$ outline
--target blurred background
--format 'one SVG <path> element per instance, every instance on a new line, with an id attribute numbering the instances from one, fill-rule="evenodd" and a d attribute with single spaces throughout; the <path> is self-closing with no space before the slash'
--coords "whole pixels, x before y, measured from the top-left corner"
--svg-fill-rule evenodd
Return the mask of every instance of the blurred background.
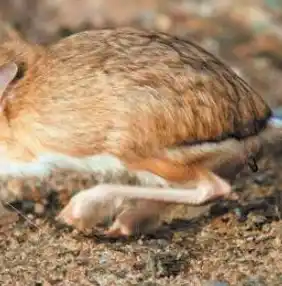
<path id="1" fill-rule="evenodd" d="M 20 31 L 22 35 L 30 41 L 45 44 L 52 43 L 60 38 L 85 29 L 93 29 L 116 26 L 132 26 L 158 30 L 195 40 L 214 54 L 218 55 L 228 63 L 256 89 L 261 93 L 272 107 L 282 104 L 282 0 L 159 0 L 6 0 L 0 2 L 0 19 L 9 22 Z"/>

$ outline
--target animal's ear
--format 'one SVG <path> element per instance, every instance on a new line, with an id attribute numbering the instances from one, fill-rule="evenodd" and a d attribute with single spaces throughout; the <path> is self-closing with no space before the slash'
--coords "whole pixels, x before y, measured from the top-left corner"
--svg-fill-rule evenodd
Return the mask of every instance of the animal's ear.
<path id="1" fill-rule="evenodd" d="M 4 65 L 0 67 L 0 97 L 1 97 L 8 86 L 13 80 L 16 76 L 18 71 L 18 68 L 16 64 L 12 62 Z"/>

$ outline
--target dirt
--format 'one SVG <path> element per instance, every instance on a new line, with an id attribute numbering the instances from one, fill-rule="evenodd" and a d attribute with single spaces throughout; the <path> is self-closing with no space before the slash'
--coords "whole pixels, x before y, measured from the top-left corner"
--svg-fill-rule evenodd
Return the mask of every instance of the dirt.
<path id="1" fill-rule="evenodd" d="M 171 222 L 165 222 L 160 230 L 154 234 L 117 240 L 104 238 L 97 228 L 90 233 L 80 233 L 55 221 L 55 216 L 69 200 L 71 194 L 98 182 L 102 179 L 96 174 L 79 174 L 72 172 L 56 173 L 44 181 L 32 179 L 22 181 L 9 179 L 0 183 L 2 201 L 11 203 L 0 207 L 0 285 L 185 285 L 221 286 L 230 285 L 282 285 L 282 177 L 280 172 L 282 165 L 282 149 L 278 145 L 276 150 L 267 153 L 259 164 L 259 170 L 256 174 L 244 169 L 233 186 L 240 198 L 238 203 L 221 201 L 207 207 L 197 208 L 180 207 L 174 214 L 176 218 Z M 280 1 L 232 1 L 226 0 L 224 5 L 219 1 L 160 1 L 146 0 L 129 2 L 125 0 L 109 1 L 56 1 L 47 0 L 35 1 L 0 1 L 0 17 L 10 22 L 29 40 L 47 44 L 69 34 L 88 28 L 99 28 L 107 26 L 132 25 L 155 29 L 194 39 L 210 51 L 220 56 L 261 93 L 269 104 L 278 111 L 282 102 L 281 92 L 282 60 L 282 40 L 279 30 L 282 24 L 282 12 Z M 127 183 L 132 179 L 125 176 L 117 180 Z M 105 180 L 114 180 L 110 175 Z"/>
<path id="2" fill-rule="evenodd" d="M 0 259 L 0 285 L 282 285 L 282 194 L 281 190 L 282 179 L 279 173 L 282 166 L 280 154 L 266 156 L 260 163 L 258 173 L 251 173 L 248 169 L 241 173 L 234 187 L 240 198 L 238 203 L 221 201 L 200 210 L 182 206 L 174 213 L 175 219 L 169 223 L 164 222 L 163 226 L 156 232 L 149 235 L 132 237 L 128 239 L 109 239 L 102 235 L 99 228 L 87 233 L 79 232 L 61 224 L 55 220 L 56 215 L 67 201 L 70 195 L 85 187 L 97 184 L 101 179 L 98 175 L 69 172 L 55 173 L 48 179 L 40 181 L 36 179 L 22 180 L 9 180 L 1 185 L 2 193 L 16 190 L 13 195 L 19 194 L 19 190 L 25 190 L 25 196 L 20 199 L 11 199 L 11 204 L 6 206 L 6 214 L 0 222 L 2 226 L 0 245 L 2 255 Z M 119 182 L 136 184 L 129 177 L 124 176 L 119 178 Z M 14 213 L 14 222 L 8 217 L 7 212 Z M 110 175 L 106 181 L 111 181 Z M 215 280 L 217 284 L 212 284 Z"/>

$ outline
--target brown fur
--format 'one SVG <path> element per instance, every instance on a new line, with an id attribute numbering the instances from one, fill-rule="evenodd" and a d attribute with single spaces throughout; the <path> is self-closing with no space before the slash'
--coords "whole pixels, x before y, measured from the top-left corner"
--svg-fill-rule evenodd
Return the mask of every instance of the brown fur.
<path id="1" fill-rule="evenodd" d="M 270 110 L 260 97 L 232 72 L 210 55 L 188 42 L 177 40 L 173 37 L 130 29 L 84 32 L 62 40 L 48 49 L 32 50 L 32 54 L 26 45 L 24 50 L 5 45 L 2 49 L 7 49 L 7 59 L 28 64 L 25 76 L 9 90 L 17 96 L 7 107 L 6 115 L 18 139 L 35 153 L 45 149 L 49 149 L 75 156 L 91 155 L 106 150 L 131 161 L 141 158 L 147 158 L 165 148 L 186 142 L 213 140 L 229 134 L 244 134 L 243 127 L 247 126 L 246 135 L 255 134 L 256 121 L 268 119 Z M 71 123 L 66 118 L 71 118 Z"/>
<path id="2" fill-rule="evenodd" d="M 160 33 L 144 31 L 128 28 L 118 29 L 83 32 L 66 38 L 47 48 L 32 46 L 20 40 L 5 43 L 0 48 L 0 65 L 13 61 L 22 69 L 23 77 L 14 81 L 6 91 L 4 96 L 14 95 L 12 99 L 7 101 L 4 113 L 0 115 L 0 123 L 1 127 L 0 142 L 6 145 L 10 157 L 20 161 L 30 161 L 44 152 L 56 152 L 75 157 L 90 156 L 104 152 L 116 155 L 132 169 L 146 170 L 159 175 L 170 181 L 178 182 L 199 180 L 201 176 L 208 177 L 209 171 L 224 172 L 223 165 L 236 158 L 239 168 L 245 165 L 249 154 L 258 155 L 261 147 L 257 134 L 263 130 L 272 112 L 260 96 L 233 72 L 216 58 L 193 43 Z M 216 143 L 198 144 L 211 141 Z"/>

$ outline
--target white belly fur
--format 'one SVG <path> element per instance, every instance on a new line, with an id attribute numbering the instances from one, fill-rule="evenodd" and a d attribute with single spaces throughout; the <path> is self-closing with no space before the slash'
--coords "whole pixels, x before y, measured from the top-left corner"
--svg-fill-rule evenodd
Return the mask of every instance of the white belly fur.
<path id="1" fill-rule="evenodd" d="M 13 161 L 2 157 L 0 163 L 0 176 L 23 177 L 27 177 L 32 176 L 41 177 L 48 176 L 53 170 L 58 169 L 70 169 L 76 171 L 89 171 L 98 172 L 103 174 L 109 171 L 121 171 L 126 170 L 125 166 L 120 160 L 115 157 L 111 155 L 106 154 L 96 155 L 91 157 L 79 158 L 74 158 L 59 154 L 45 154 L 38 157 L 38 159 L 31 162 L 27 162 Z"/>

